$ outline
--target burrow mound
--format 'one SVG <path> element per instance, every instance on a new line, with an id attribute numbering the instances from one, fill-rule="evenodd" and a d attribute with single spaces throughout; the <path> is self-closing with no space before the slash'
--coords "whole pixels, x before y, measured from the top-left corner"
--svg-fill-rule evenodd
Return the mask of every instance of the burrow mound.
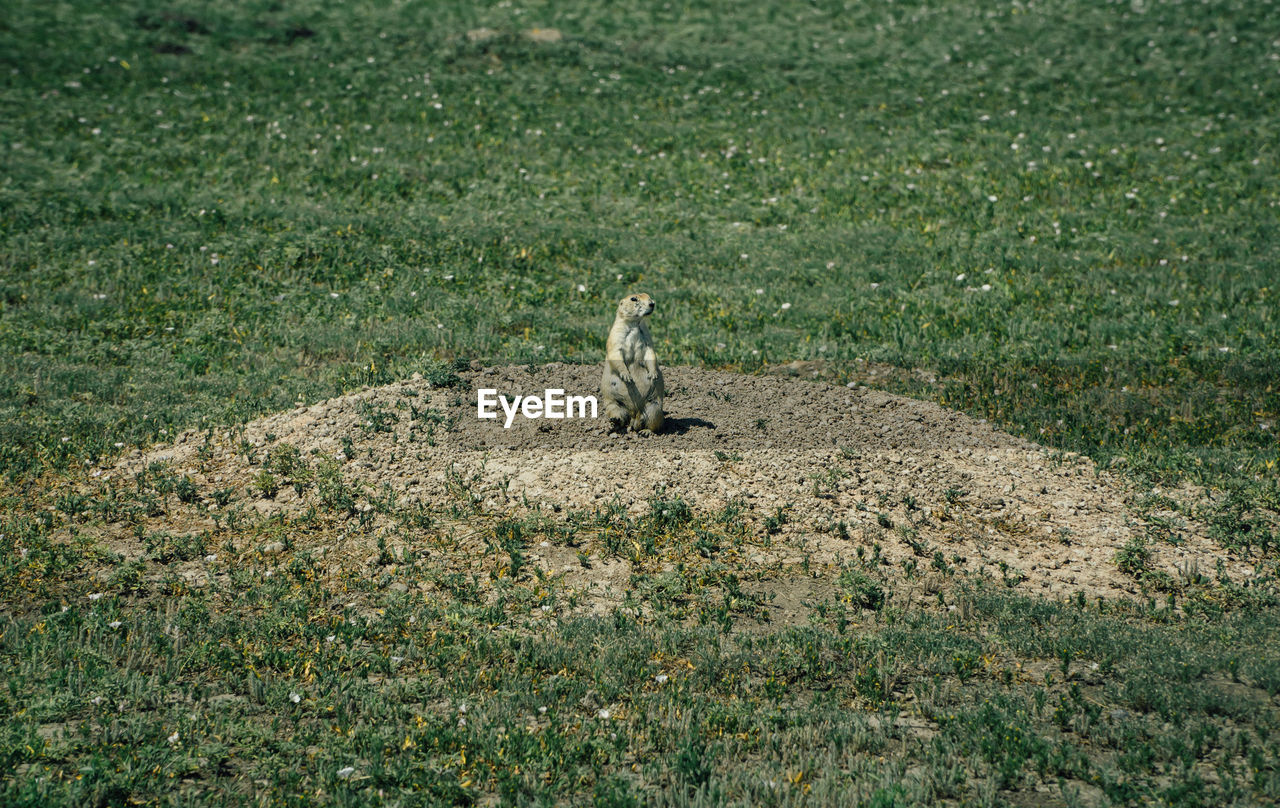
<path id="1" fill-rule="evenodd" d="M 838 563 L 875 547 L 897 568 L 915 563 L 922 571 L 937 563 L 988 574 L 1026 592 L 1054 596 L 1124 596 L 1138 591 L 1135 581 L 1116 567 L 1115 554 L 1142 529 L 1117 481 L 1083 457 L 1056 453 L 942 406 L 865 388 L 853 389 L 791 378 L 741 375 L 686 367 L 666 367 L 668 423 L 659 435 L 610 434 L 604 417 L 515 418 L 508 429 L 500 403 L 492 420 L 477 417 L 478 390 L 507 396 L 598 395 L 598 366 L 553 365 L 472 369 L 435 387 L 420 376 L 262 418 L 236 431 L 182 433 L 174 443 L 125 458 L 120 471 L 130 474 L 159 460 L 202 486 L 235 487 L 258 512 L 303 511 L 311 501 L 284 486 L 270 498 L 254 494 L 253 479 L 275 446 L 294 446 L 303 458 L 328 458 L 366 495 L 393 491 L 399 502 L 442 508 L 457 497 L 460 482 L 490 511 L 593 509 L 618 504 L 639 515 L 656 499 L 678 498 L 703 511 L 739 506 L 767 539 L 745 561 L 764 572 L 801 564 Z M 1174 577 L 1192 570 L 1212 572 L 1223 553 L 1191 525 L 1184 528 L 1181 545 L 1151 545 L 1151 565 Z M 626 587 L 625 562 L 604 560 L 587 571 L 551 550 L 533 552 L 530 560 L 598 587 Z M 1231 561 L 1226 570 L 1234 578 L 1248 577 L 1248 565 Z"/>

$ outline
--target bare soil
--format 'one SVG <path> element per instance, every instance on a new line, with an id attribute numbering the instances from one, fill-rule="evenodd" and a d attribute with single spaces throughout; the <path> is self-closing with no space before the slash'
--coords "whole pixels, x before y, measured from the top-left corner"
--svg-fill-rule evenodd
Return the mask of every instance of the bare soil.
<path id="1" fill-rule="evenodd" d="M 433 387 L 420 377 L 268 416 L 235 431 L 183 433 L 174 443 L 126 457 L 115 474 L 130 474 L 158 460 L 206 488 L 235 487 L 250 507 L 262 513 L 301 512 L 310 502 L 286 487 L 269 500 L 257 494 L 251 483 L 272 446 L 291 443 L 306 457 L 329 456 L 341 463 L 343 476 L 370 493 L 393 490 L 401 504 L 417 502 L 438 510 L 457 498 L 457 481 L 463 480 L 486 512 L 563 512 L 617 504 L 640 516 L 658 491 L 709 512 L 737 502 L 758 534 L 774 531 L 737 561 L 774 581 L 773 592 L 785 604 L 784 579 L 813 588 L 796 570 L 834 564 L 877 546 L 896 570 L 914 562 L 927 573 L 938 554 L 953 569 L 990 576 L 1024 592 L 1052 596 L 1126 597 L 1139 593 L 1139 583 L 1116 568 L 1115 554 L 1143 528 L 1120 481 L 1084 457 L 1058 453 L 995 429 L 990 424 L 935 405 L 871 389 L 772 376 L 750 376 L 685 367 L 665 367 L 668 422 L 659 435 L 610 433 L 606 419 L 516 419 L 512 426 L 476 417 L 477 389 L 493 388 L 510 398 L 556 388 L 574 395 L 598 395 L 598 366 L 551 364 L 546 366 L 478 368 L 462 372 L 457 386 Z M 1195 524 L 1183 523 L 1181 544 L 1151 544 L 1152 566 L 1175 577 L 1193 568 L 1210 574 L 1222 557 L 1229 575 L 1243 580 L 1251 568 L 1214 545 Z M 595 558 L 591 565 L 575 564 L 573 551 L 540 546 L 530 560 L 584 587 L 616 594 L 628 585 L 625 559 Z"/>

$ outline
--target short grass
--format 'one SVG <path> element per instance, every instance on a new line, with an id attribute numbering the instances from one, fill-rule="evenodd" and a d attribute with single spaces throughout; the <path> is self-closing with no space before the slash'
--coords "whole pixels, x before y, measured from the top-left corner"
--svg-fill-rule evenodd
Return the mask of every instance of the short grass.
<path id="1" fill-rule="evenodd" d="M 228 498 L 213 530 L 179 533 L 148 529 L 148 519 L 207 495 L 153 467 L 130 487 L 107 486 L 73 501 L 66 495 L 26 516 L 11 510 L 3 526 L 14 547 L 0 571 L 11 612 L 0 638 L 8 683 L 0 698 L 8 719 L 0 744 L 5 805 L 233 804 L 265 798 L 276 804 L 912 805 L 924 804 L 1256 805 L 1280 798 L 1280 649 L 1273 642 L 1280 617 L 1275 591 L 1198 577 L 1158 602 L 1042 601 L 1018 595 L 1004 582 L 965 576 L 930 596 L 913 573 L 898 577 L 874 549 L 836 566 L 795 565 L 778 576 L 747 572 L 735 561 L 770 538 L 752 532 L 735 506 L 703 515 L 679 498 L 654 498 L 641 518 L 616 507 L 515 520 L 485 511 L 469 480 L 454 480 L 454 504 L 434 510 L 379 499 L 376 512 L 399 523 L 391 541 L 376 541 L 336 468 L 309 479 L 293 464 L 290 484 L 301 482 L 315 503 L 301 516 L 253 517 Z M 592 616 L 581 591 L 527 561 L 548 544 L 576 552 L 583 566 L 620 558 L 629 561 L 629 592 Z M 130 562 L 94 539 L 96 530 L 132 523 L 144 551 Z M 803 620 L 774 626 L 770 605 L 803 590 Z M 377 544 L 372 563 L 334 564 L 344 545 L 365 555 Z M 298 546 L 328 537 L 325 554 Z M 270 466 L 283 471 L 288 452 L 275 452 Z"/>
<path id="2" fill-rule="evenodd" d="M 642 619 L 622 608 L 602 618 L 560 617 L 515 588 L 485 605 L 459 596 L 425 601 L 358 581 L 340 592 L 308 582 L 308 565 L 300 559 L 283 575 L 263 580 L 262 569 L 246 565 L 215 591 L 159 591 L 151 598 L 110 594 L 9 623 L 0 648 L 10 672 L 0 700 L 9 715 L 2 746 L 6 805 L 230 804 L 268 794 L 274 804 L 547 804 L 917 805 L 922 803 L 1096 805 L 1260 805 L 1280 797 L 1275 701 L 1280 692 L 1276 610 L 1171 620 L 1166 611 L 1031 601 L 981 589 L 962 598 L 964 613 L 852 612 L 837 598 L 811 624 L 765 632 L 737 630 L 737 621 L 697 623 Z M 396 577 L 411 581 L 426 571 L 405 564 Z"/>
<path id="3" fill-rule="evenodd" d="M 745 371 L 806 359 L 832 376 L 874 382 L 990 418 L 1015 433 L 1125 467 L 1136 486 L 1208 485 L 1216 503 L 1202 512 L 1224 547 L 1274 563 L 1276 544 L 1280 241 L 1280 14 L 1272 0 L 1204 2 L 685 3 L 65 2 L 11 1 L 0 10 L 0 454 L 6 618 L 0 639 L 9 683 L 0 773 L 5 802 L 113 805 L 140 802 L 567 802 L 912 803 L 1261 804 L 1277 800 L 1275 604 L 1267 593 L 1209 589 L 1184 609 L 1039 603 L 975 588 L 963 611 L 870 608 L 842 619 L 818 615 L 810 628 L 762 632 L 747 613 L 699 624 L 695 616 L 514 619 L 516 600 L 420 602 L 360 580 L 339 584 L 263 578 L 256 566 L 206 591 L 153 583 L 170 557 L 195 551 L 159 536 L 148 559 L 103 582 L 81 580 L 78 569 L 113 563 L 86 535 L 120 513 L 70 502 L 77 468 L 187 427 L 225 424 L 468 357 L 493 362 L 598 361 L 614 298 L 635 288 L 655 295 L 661 359 Z M 561 41 L 533 41 L 523 32 L 553 26 Z M 1140 545 L 1118 559 L 1142 574 Z"/>

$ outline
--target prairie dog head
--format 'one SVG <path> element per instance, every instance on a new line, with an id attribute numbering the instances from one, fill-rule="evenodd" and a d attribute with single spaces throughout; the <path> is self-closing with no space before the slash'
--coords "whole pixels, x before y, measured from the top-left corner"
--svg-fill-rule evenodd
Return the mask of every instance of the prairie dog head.
<path id="1" fill-rule="evenodd" d="M 617 318 L 635 323 L 653 312 L 656 305 L 650 296 L 642 293 L 625 296 L 619 303 L 617 309 Z"/>

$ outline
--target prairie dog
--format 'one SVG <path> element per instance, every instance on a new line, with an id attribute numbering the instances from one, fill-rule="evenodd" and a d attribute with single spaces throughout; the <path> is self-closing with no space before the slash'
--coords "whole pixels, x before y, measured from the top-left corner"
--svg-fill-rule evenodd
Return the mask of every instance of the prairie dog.
<path id="1" fill-rule="evenodd" d="M 625 432 L 627 426 L 637 431 L 646 430 L 657 432 L 663 424 L 664 381 L 656 360 L 652 339 L 646 318 L 655 310 L 655 302 L 646 294 L 634 294 L 619 301 L 615 320 L 608 335 L 601 386 L 604 414 Z"/>

